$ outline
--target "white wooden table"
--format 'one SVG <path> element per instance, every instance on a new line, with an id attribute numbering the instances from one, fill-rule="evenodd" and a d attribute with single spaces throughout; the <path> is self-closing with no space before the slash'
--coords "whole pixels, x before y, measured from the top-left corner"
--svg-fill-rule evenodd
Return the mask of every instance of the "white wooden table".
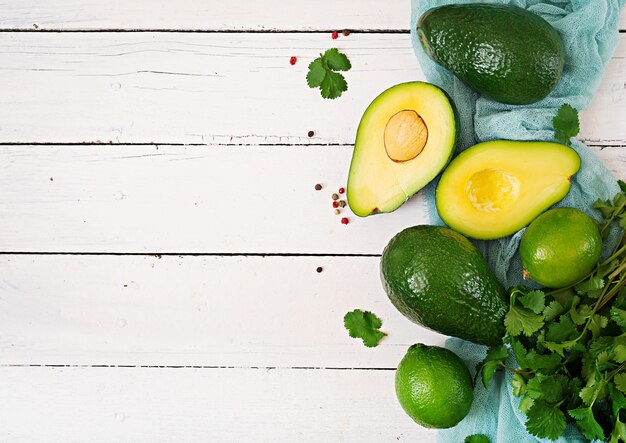
<path id="1" fill-rule="evenodd" d="M 393 389 L 394 369 L 408 346 L 418 341 L 440 345 L 444 338 L 407 322 L 388 302 L 378 279 L 378 257 L 385 243 L 402 228 L 427 221 L 420 195 L 391 215 L 340 222 L 330 206 L 330 193 L 345 184 L 356 126 L 364 108 L 378 92 L 396 83 L 423 78 L 409 44 L 409 3 L 372 0 L 319 0 L 313 3 L 288 0 L 89 0 L 13 0 L 0 3 L 0 365 L 0 442 L 374 441 L 433 441 L 435 434 L 416 425 L 399 409 Z M 618 176 L 626 176 L 626 32 L 591 106 L 582 114 L 582 137 Z M 307 63 L 332 45 L 347 53 L 354 67 L 346 76 L 351 89 L 337 101 L 326 101 L 304 84 Z M 377 349 L 368 349 L 348 336 L 341 323 L 344 313 L 359 306 L 381 315 L 388 336 Z M 333 42 L 330 31 L 348 28 L 353 32 Z M 296 66 L 289 65 L 290 55 L 299 57 Z"/>

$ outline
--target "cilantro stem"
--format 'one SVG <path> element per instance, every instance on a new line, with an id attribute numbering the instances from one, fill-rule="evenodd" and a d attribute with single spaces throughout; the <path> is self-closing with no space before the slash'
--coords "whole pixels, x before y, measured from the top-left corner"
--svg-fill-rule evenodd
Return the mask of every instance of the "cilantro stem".
<path id="1" fill-rule="evenodd" d="M 617 276 L 623 271 L 626 269 L 626 261 L 625 261 L 612 273 L 609 275 L 609 279 L 612 280 Z"/>
<path id="2" fill-rule="evenodd" d="M 625 362 L 620 365 L 620 366 L 609 373 L 607 381 L 614 377 L 616 375 L 626 366 L 626 362 Z"/>
<path id="3" fill-rule="evenodd" d="M 619 280 L 619 281 L 617 285 L 613 287 L 613 289 L 607 293 L 605 297 L 602 299 L 602 303 L 600 304 L 599 309 L 600 309 L 610 301 L 626 283 L 626 276 Z"/>
<path id="4" fill-rule="evenodd" d="M 616 207 L 611 216 L 603 225 L 602 229 L 601 230 L 601 234 L 603 234 L 605 230 L 609 227 L 614 220 L 617 215 L 626 207 L 626 200 L 624 200 L 620 205 Z"/>
<path id="5" fill-rule="evenodd" d="M 518 369 L 514 369 L 503 363 L 501 363 L 501 366 L 510 372 L 518 374 L 534 374 L 534 371 L 522 371 Z"/>

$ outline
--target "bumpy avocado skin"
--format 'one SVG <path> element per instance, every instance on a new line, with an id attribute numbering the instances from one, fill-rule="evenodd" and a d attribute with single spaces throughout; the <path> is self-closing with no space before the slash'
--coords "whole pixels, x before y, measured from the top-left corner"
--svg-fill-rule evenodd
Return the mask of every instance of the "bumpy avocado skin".
<path id="1" fill-rule="evenodd" d="M 495 345 L 500 343 L 505 333 L 503 321 L 508 308 L 506 293 L 488 267 L 487 263 L 477 249 L 462 235 L 447 228 L 422 225 L 405 229 L 394 237 L 385 248 L 381 261 L 381 278 L 386 292 L 394 306 L 406 317 L 416 323 L 446 335 L 454 336 L 480 344 Z"/>
<path id="2" fill-rule="evenodd" d="M 459 78 L 477 92 L 496 101 L 509 104 L 530 104 L 545 98 L 556 86 L 561 77 L 565 59 L 565 49 L 562 39 L 554 28 L 541 17 L 527 10 L 511 5 L 477 4 L 440 6 L 426 11 L 419 20 L 417 27 L 418 35 L 425 50 L 432 59 L 454 73 Z"/>

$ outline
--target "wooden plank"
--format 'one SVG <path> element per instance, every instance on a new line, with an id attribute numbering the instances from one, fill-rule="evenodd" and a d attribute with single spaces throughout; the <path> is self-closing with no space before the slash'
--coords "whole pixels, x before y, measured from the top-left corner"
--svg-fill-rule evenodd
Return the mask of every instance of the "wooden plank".
<path id="1" fill-rule="evenodd" d="M 419 194 L 394 213 L 365 218 L 354 217 L 346 207 L 341 216 L 348 216 L 350 224 L 343 226 L 331 206 L 331 194 L 345 184 L 352 151 L 352 147 L 230 146 L 223 147 L 179 146 L 4 146 L 0 147 L 0 163 L 3 167 L 0 176 L 0 251 L 10 252 L 268 253 L 379 254 L 392 236 L 406 227 L 428 222 L 424 198 Z M 614 147 L 596 151 L 619 177 L 626 176 L 626 149 Z M 316 183 L 325 185 L 322 191 L 313 190 Z"/>
<path id="2" fill-rule="evenodd" d="M 442 345 L 446 338 L 413 324 L 395 310 L 381 287 L 378 257 L 300 257 L 58 256 L 2 255 L 0 259 L 0 364 L 147 365 L 176 365 L 276 367 L 395 368 L 409 346 L 417 342 Z M 389 334 L 377 348 L 366 348 L 361 341 L 350 338 L 343 324 L 343 315 L 356 308 L 373 311 L 383 319 L 383 330 Z"/>
<path id="3" fill-rule="evenodd" d="M 0 440 L 16 442 L 81 442 L 89 435 L 89 442 L 153 442 L 157 441 L 206 442 L 288 442 L 362 442 L 366 441 L 387 442 L 408 441 L 435 442 L 436 431 L 423 428 L 413 422 L 401 409 L 394 393 L 394 371 L 301 370 L 157 368 L 59 368 L 1 367 L 0 372 L 0 388 L 2 392 L 0 403 Z"/>
<path id="4" fill-rule="evenodd" d="M 22 0 L 3 5 L 3 16 L 0 21 L 0 27 L 7 29 L 186 29 L 199 30 L 283 30 L 374 29 L 409 30 L 410 2 L 382 2 L 375 0 L 319 0 L 313 4 L 283 0 L 243 0 L 236 2 L 225 2 L 198 0 L 181 0 L 174 2 L 163 0 L 134 0 L 130 2 L 122 0 L 93 0 L 86 4 L 77 0 L 58 0 L 43 3 L 35 0 Z M 626 18 L 622 13 L 621 28 L 626 30 Z"/>
<path id="5" fill-rule="evenodd" d="M 336 253 L 379 254 L 389 239 L 401 229 L 427 220 L 423 199 L 418 197 L 391 215 L 358 219 L 345 210 L 342 215 L 349 215 L 351 223 L 345 227 L 331 206 L 331 194 L 345 184 L 352 151 L 351 147 L 230 147 L 137 146 L 117 147 L 100 146 L 28 147 L 0 147 L 0 163 L 5 166 L 0 177 L 0 233 L 0 251 L 56 252 L 61 251 L 77 252 L 294 253 Z M 316 182 L 326 187 L 320 192 L 314 190 Z"/>
<path id="6" fill-rule="evenodd" d="M 0 99 L 0 143 L 95 143 L 304 144 L 352 144 L 362 112 L 376 95 L 388 87 L 401 82 L 423 79 L 407 34 L 354 34 L 335 42 L 326 34 L 166 33 L 0 33 L 1 83 L 10 85 Z M 624 75 L 626 71 L 626 34 L 624 34 L 616 55 L 610 62 L 600 91 L 593 104 L 582 116 L 582 138 L 599 144 L 626 144 L 626 127 L 623 123 L 623 110 L 626 106 Z M 306 87 L 305 78 L 308 62 L 334 43 L 346 52 L 353 63 L 353 69 L 346 74 L 350 90 L 338 100 L 322 100 L 318 91 Z M 289 58 L 294 55 L 299 57 L 298 64 L 290 67 Z M 312 129 L 315 137 L 306 137 Z"/>
<path id="7" fill-rule="evenodd" d="M 288 0 L 244 0 L 237 2 L 224 2 L 200 0 L 180 0 L 174 3 L 163 0 L 135 0 L 128 2 L 121 0 L 92 0 L 88 6 L 75 0 L 57 0 L 43 4 L 30 0 L 4 5 L 3 16 L 0 22 L 1 28 L 20 29 L 180 29 L 203 30 L 284 30 L 375 29 L 404 30 L 409 29 L 410 7 L 408 1 L 389 4 L 374 0 L 321 0 L 312 5 Z"/>

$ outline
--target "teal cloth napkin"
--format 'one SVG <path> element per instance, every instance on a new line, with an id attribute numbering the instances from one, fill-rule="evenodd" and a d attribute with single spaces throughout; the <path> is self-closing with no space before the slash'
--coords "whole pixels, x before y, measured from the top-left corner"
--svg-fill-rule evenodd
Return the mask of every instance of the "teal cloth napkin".
<path id="1" fill-rule="evenodd" d="M 626 0 L 555 0 L 551 1 L 531 0 L 482 0 L 481 3 L 507 3 L 523 7 L 545 18 L 562 36 L 566 49 L 566 61 L 563 77 L 553 92 L 540 102 L 523 106 L 501 104 L 480 96 L 472 91 L 451 73 L 433 62 L 423 51 L 415 31 L 417 21 L 423 12 L 433 7 L 455 3 L 479 3 L 471 0 L 412 0 L 411 34 L 416 55 L 428 81 L 442 87 L 453 99 L 459 113 L 461 127 L 459 152 L 478 142 L 495 139 L 530 140 L 554 140 L 552 119 L 561 105 L 567 103 L 580 110 L 587 106 L 600 83 L 603 69 L 617 45 L 620 10 Z M 463 442 L 465 436 L 475 433 L 483 433 L 489 436 L 493 443 L 517 443 L 541 441 L 529 435 L 524 429 L 525 417 L 517 408 L 519 402 L 511 393 L 509 376 L 500 373 L 487 390 L 477 386 L 475 401 L 469 414 L 456 428 L 439 432 L 439 441 L 447 443 Z M 575 176 L 569 193 L 557 206 L 577 207 L 598 220 L 599 214 L 591 209 L 595 200 L 612 198 L 619 190 L 615 178 L 589 148 L 579 141 L 573 141 L 573 147 L 581 158 L 581 169 Z M 523 230 L 509 237 L 491 241 L 474 241 L 500 282 L 506 287 L 522 283 L 520 259 L 517 251 Z M 484 357 L 486 347 L 452 339 L 446 344 L 472 367 Z M 424 191 L 429 204 L 429 213 L 432 224 L 443 225 L 434 205 L 435 180 Z M 614 228 L 605 244 L 605 258 L 617 241 L 619 230 Z M 572 428 L 568 428 L 567 437 L 559 442 L 571 442 L 586 441 Z"/>

